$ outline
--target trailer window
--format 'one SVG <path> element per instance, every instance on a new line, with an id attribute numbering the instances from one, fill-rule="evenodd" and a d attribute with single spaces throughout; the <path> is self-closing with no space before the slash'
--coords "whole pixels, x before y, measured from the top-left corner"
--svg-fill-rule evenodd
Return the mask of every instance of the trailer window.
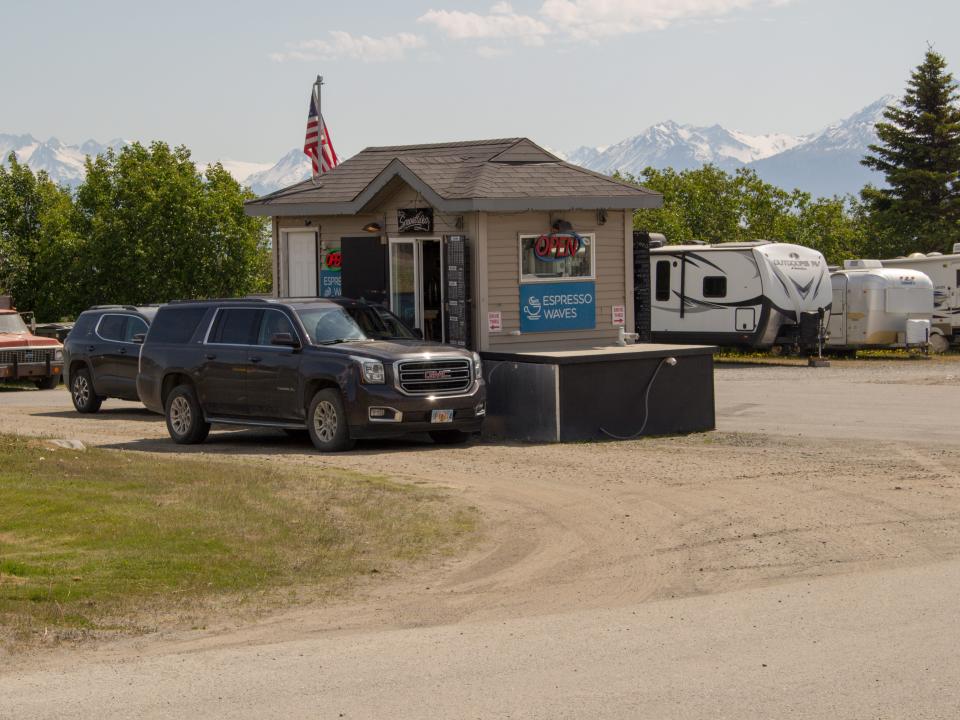
<path id="1" fill-rule="evenodd" d="M 662 260 L 657 262 L 656 266 L 655 289 L 655 296 L 657 301 L 668 301 L 670 298 L 670 285 L 671 263 L 667 260 Z"/>
<path id="2" fill-rule="evenodd" d="M 726 296 L 726 276 L 708 276 L 703 278 L 703 297 L 708 298 L 722 298 Z"/>

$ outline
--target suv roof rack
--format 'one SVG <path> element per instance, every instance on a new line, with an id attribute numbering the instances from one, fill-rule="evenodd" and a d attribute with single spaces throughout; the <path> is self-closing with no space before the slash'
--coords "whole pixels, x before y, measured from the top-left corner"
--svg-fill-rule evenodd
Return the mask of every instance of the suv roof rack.
<path id="1" fill-rule="evenodd" d="M 174 300 L 167 303 L 171 305 L 194 304 L 221 304 L 269 303 L 274 301 L 259 297 L 250 297 L 248 298 L 220 298 L 181 300 Z"/>
<path id="2" fill-rule="evenodd" d="M 92 306 L 87 310 L 96 310 L 119 309 L 136 311 L 140 310 L 138 306 L 129 305 L 113 304 L 106 304 L 104 305 L 96 305 Z M 139 307 L 150 307 L 145 305 Z"/>

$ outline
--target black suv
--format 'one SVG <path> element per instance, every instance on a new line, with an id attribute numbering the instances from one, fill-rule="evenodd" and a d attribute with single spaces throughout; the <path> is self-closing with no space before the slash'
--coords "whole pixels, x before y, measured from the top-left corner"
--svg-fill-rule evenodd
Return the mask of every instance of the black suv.
<path id="1" fill-rule="evenodd" d="M 138 401 L 136 382 L 140 346 L 136 341 L 142 339 L 158 309 L 154 306 L 132 306 L 111 305 L 93 307 L 81 314 L 64 342 L 64 381 L 70 391 L 74 406 L 80 413 L 96 413 L 104 399 L 110 397 Z"/>
<path id="2" fill-rule="evenodd" d="M 307 430 L 315 446 L 323 452 L 349 449 L 355 439 L 391 436 L 414 432 L 428 432 L 437 443 L 457 443 L 480 429 L 485 412 L 485 389 L 478 355 L 462 349 L 426 342 L 383 306 L 342 299 L 282 301 L 253 300 L 174 302 L 159 309 L 142 348 L 137 386 L 140 398 L 149 409 L 165 414 L 170 436 L 178 443 L 202 443 L 213 423 L 275 427 L 291 431 Z"/>

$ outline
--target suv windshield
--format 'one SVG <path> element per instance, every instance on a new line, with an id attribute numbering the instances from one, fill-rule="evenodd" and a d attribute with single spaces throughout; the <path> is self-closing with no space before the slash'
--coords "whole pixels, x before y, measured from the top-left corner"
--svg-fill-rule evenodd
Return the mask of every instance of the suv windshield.
<path id="1" fill-rule="evenodd" d="M 0 315 L 0 333 L 28 333 L 29 331 L 25 323 L 18 313 L 5 313 Z"/>
<path id="2" fill-rule="evenodd" d="M 369 306 L 344 308 L 336 305 L 321 306 L 295 309 L 313 344 L 369 340 L 416 339 L 412 331 L 394 315 L 384 308 Z"/>

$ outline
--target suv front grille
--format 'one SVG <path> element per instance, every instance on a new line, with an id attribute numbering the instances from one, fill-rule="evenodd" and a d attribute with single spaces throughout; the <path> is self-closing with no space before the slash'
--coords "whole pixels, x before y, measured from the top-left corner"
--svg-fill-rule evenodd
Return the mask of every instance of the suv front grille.
<path id="1" fill-rule="evenodd" d="M 398 363 L 398 386 L 403 392 L 413 395 L 451 394 L 468 390 L 473 381 L 471 363 L 469 359 L 459 359 L 455 358 L 418 361 L 402 361 Z"/>
<path id="2" fill-rule="evenodd" d="M 54 350 L 50 349 L 29 349 L 7 350 L 0 350 L 0 364 L 10 364 L 41 363 L 49 360 L 53 361 L 54 357 Z"/>

